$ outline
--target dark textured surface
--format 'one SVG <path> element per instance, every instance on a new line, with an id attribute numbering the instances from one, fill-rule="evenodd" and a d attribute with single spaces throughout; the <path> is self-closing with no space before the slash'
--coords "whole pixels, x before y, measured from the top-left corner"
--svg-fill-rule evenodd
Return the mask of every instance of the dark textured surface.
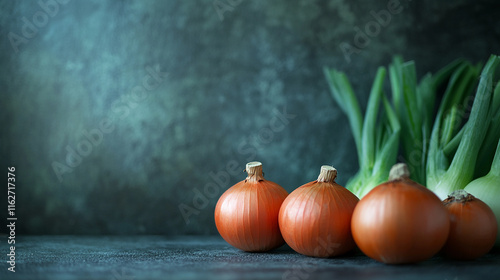
<path id="1" fill-rule="evenodd" d="M 416 61 L 419 75 L 438 69 L 459 56 L 483 63 L 491 53 L 500 51 L 499 1 L 460 0 L 456 1 L 400 1 L 401 12 L 392 15 L 389 20 L 348 62 L 339 47 L 341 43 L 353 44 L 357 28 L 365 29 L 374 19 L 373 14 L 385 10 L 392 1 L 302 0 L 231 0 L 182 1 L 178 0 L 113 1 L 109 0 L 62 1 L 43 22 L 44 8 L 36 1 L 0 0 L 0 172 L 7 166 L 17 166 L 17 215 L 22 221 L 17 228 L 18 234 L 216 234 L 212 213 L 217 199 L 225 189 L 244 178 L 242 170 L 246 161 L 262 160 L 267 178 L 280 184 L 289 191 L 316 178 L 321 164 L 331 164 L 339 170 L 338 182 L 343 185 L 357 170 L 357 158 L 347 120 L 330 96 L 322 71 L 323 66 L 335 67 L 348 73 L 363 106 L 377 67 L 388 64 L 395 53 Z M 91 151 L 72 167 L 67 164 L 68 148 L 73 151 L 86 140 L 85 131 L 93 132 L 108 118 L 113 120 L 113 128 L 91 147 Z M 134 87 L 141 86 L 149 68 L 156 67 L 169 75 L 138 101 L 131 97 Z M 222 2 L 236 5 L 219 17 L 214 4 Z M 5 220 L 6 199 L 3 189 L 0 193 L 0 220 Z M 179 210 L 183 204 L 195 210 L 185 220 Z M 9 39 L 9 33 L 21 36 L 26 40 L 14 46 Z M 277 123 L 272 121 L 285 111 L 294 116 Z M 59 181 L 53 163 L 65 164 Z M 28 27 L 36 19 L 40 28 Z M 42 3 L 57 3 L 52 0 L 43 0 Z M 219 174 L 218 181 L 210 173 Z"/>
<path id="2" fill-rule="evenodd" d="M 296 253 L 286 246 L 269 253 L 247 253 L 233 248 L 218 237 L 166 237 L 156 236 L 122 237 L 30 236 L 18 238 L 16 273 L 7 272 L 5 263 L 0 272 L 0 279 L 103 279 L 122 280 L 155 279 L 285 279 L 293 280 L 316 279 L 428 279 L 451 280 L 478 279 L 498 279 L 500 275 L 500 252 L 491 253 L 475 261 L 461 262 L 446 260 L 440 257 L 436 257 L 418 264 L 406 265 L 385 265 L 372 260 L 357 251 L 338 258 L 324 259 L 306 257 Z"/>

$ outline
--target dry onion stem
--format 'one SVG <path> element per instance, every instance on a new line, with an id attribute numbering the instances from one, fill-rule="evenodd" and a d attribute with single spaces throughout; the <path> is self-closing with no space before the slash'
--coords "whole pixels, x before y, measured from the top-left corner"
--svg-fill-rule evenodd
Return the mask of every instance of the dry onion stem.
<path id="1" fill-rule="evenodd" d="M 221 236 L 231 245 L 244 251 L 257 252 L 267 251 L 278 247 L 284 244 L 278 225 L 278 214 L 282 203 L 288 194 L 285 189 L 273 182 L 264 179 L 262 169 L 262 164 L 259 162 L 251 162 L 246 165 L 246 170 L 248 174 L 247 178 L 231 187 L 220 197 L 215 210 L 215 220 L 216 226 Z"/>
<path id="2" fill-rule="evenodd" d="M 487 253 L 494 245 L 496 239 L 497 229 L 497 224 L 495 216 L 490 207 L 486 204 L 472 195 L 463 190 L 456 190 L 447 198 L 443 202 L 450 214 L 450 233 L 446 244 L 442 252 L 449 258 L 464 260 L 469 260 L 477 258 Z"/>
<path id="3" fill-rule="evenodd" d="M 280 211 L 279 220 L 280 229 L 287 244 L 296 251 L 302 254 L 315 257 L 330 257 L 340 255 L 350 250 L 355 246 L 352 237 L 350 227 L 350 222 L 353 210 L 359 199 L 347 189 L 334 182 L 337 175 L 337 170 L 330 166 L 324 165 L 321 169 L 318 179 L 302 186 L 293 191 L 283 203 Z"/>
<path id="4" fill-rule="evenodd" d="M 449 219 L 448 212 L 439 199 L 433 192 L 409 179 L 409 173 L 405 164 L 395 164 L 391 170 L 390 175 L 391 180 L 376 187 L 363 197 L 356 207 L 352 220 L 352 230 L 354 239 L 359 248 L 368 256 L 378 261 L 392 264 L 417 262 L 430 258 L 442 248 L 447 240 L 449 229 Z"/>

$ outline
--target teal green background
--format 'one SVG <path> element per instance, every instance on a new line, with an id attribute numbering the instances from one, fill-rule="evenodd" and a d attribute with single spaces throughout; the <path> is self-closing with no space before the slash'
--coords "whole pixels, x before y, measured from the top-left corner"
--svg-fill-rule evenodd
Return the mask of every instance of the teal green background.
<path id="1" fill-rule="evenodd" d="M 250 160 L 262 161 L 266 178 L 278 183 L 290 192 L 299 186 L 316 178 L 322 164 L 331 164 L 339 170 L 338 181 L 342 185 L 357 171 L 357 156 L 347 120 L 331 97 L 322 72 L 324 66 L 334 67 L 347 73 L 364 106 L 377 66 L 389 64 L 394 54 L 416 61 L 419 76 L 442 67 L 456 58 L 463 57 L 479 62 L 500 51 L 500 4 L 496 1 L 399 1 L 350 1 L 342 0 L 320 1 L 209 0 L 203 1 L 76 1 L 2 1 L 0 5 L 0 64 L 1 108 L 0 161 L 6 175 L 8 166 L 16 166 L 16 215 L 19 219 L 17 234 L 216 234 L 213 212 L 218 197 L 233 184 L 245 178 L 243 167 Z M 1 191 L 0 219 L 6 219 L 6 191 Z M 389 11 L 388 5 L 398 9 L 384 21 L 376 20 L 381 10 Z M 341 48 L 347 44 L 359 47 L 359 51 L 346 57 Z"/>

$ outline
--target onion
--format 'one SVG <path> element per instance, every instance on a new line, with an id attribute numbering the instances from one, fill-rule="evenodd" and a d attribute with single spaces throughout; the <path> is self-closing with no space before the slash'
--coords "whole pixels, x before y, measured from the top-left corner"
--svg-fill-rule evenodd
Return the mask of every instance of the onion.
<path id="1" fill-rule="evenodd" d="M 471 182 L 466 186 L 465 190 L 469 193 L 482 201 L 488 205 L 494 213 L 496 217 L 497 225 L 498 227 L 500 224 L 500 156 L 500 138 L 497 145 L 496 152 L 489 172 L 484 176 L 476 179 Z M 496 246 L 500 248 L 500 230 L 497 230 Z M 498 87 L 500 92 L 500 82 Z"/>
<path id="2" fill-rule="evenodd" d="M 491 250 L 495 243 L 497 231 L 497 224 L 495 216 L 493 212 L 489 206 L 480 200 L 463 190 L 456 190 L 447 198 L 443 202 L 450 214 L 450 231 L 448 239 L 443 249 L 443 253 L 450 258 L 462 260 L 469 260 L 477 258 L 487 253 Z"/>
<path id="3" fill-rule="evenodd" d="M 285 199 L 280 210 L 279 217 L 279 225 L 283 236 L 287 244 L 297 252 L 308 256 L 319 257 L 330 257 L 342 254 L 354 248 L 355 245 L 351 235 L 350 224 L 351 217 L 355 206 L 359 199 L 347 189 L 334 182 L 337 174 L 337 170 L 330 166 L 322 166 L 318 180 L 306 184 L 296 189 Z"/>
<path id="4" fill-rule="evenodd" d="M 282 203 L 288 194 L 286 190 L 274 182 L 268 181 L 263 178 L 262 165 L 260 162 L 251 162 L 246 165 L 248 177 L 230 188 L 219 198 L 215 210 L 215 220 L 216 226 L 220 234 L 226 242 L 235 247 L 242 250 L 252 252 L 261 252 L 270 250 L 285 244 L 279 229 L 278 220 L 279 209 Z"/>
<path id="5" fill-rule="evenodd" d="M 360 200 L 354 211 L 352 219 L 352 231 L 353 237 L 360 250 L 371 258 L 384 263 L 394 264 L 418 262 L 429 258 L 436 254 L 444 245 L 448 236 L 450 224 L 448 212 L 438 197 L 431 191 L 409 179 L 409 173 L 406 164 L 395 164 L 390 171 L 389 181 L 376 187 Z"/>

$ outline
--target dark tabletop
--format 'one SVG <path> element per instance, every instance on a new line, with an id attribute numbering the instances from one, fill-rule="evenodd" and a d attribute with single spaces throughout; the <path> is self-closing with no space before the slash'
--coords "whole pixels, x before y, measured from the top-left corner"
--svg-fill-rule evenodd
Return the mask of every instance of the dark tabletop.
<path id="1" fill-rule="evenodd" d="M 16 273 L 6 271 L 8 266 L 3 260 L 0 279 L 98 279 L 121 280 L 154 279 L 287 279 L 294 280 L 317 279 L 429 279 L 452 280 L 475 279 L 500 279 L 500 251 L 496 250 L 474 261 L 460 262 L 447 260 L 437 256 L 427 261 L 411 265 L 384 265 L 368 258 L 357 250 L 341 257 L 325 259 L 307 257 L 296 253 L 286 246 L 268 253 L 247 253 L 232 247 L 219 237 L 187 236 L 183 237 L 141 236 L 23 236 L 16 239 Z"/>

